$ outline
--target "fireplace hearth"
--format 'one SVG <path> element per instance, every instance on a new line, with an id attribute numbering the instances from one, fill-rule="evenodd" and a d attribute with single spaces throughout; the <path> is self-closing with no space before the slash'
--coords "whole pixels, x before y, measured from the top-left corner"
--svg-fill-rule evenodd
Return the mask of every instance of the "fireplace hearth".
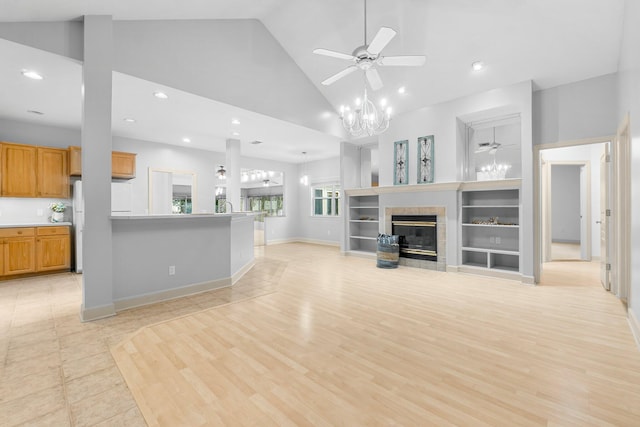
<path id="1" fill-rule="evenodd" d="M 400 257 L 430 261 L 437 261 L 437 244 L 438 240 L 437 231 L 437 215 L 393 215 L 391 219 L 392 225 L 392 234 L 400 236 L 399 240 L 400 250 Z"/>

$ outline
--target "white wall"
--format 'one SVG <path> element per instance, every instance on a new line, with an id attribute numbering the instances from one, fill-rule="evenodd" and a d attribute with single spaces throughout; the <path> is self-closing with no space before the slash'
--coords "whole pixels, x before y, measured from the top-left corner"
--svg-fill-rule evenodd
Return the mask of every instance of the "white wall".
<path id="1" fill-rule="evenodd" d="M 580 166 L 576 165 L 553 165 L 551 170 L 552 182 L 551 189 L 552 213 L 551 217 L 552 221 L 552 242 L 581 243 L 580 226 Z"/>
<path id="2" fill-rule="evenodd" d="M 640 50 L 640 2 L 628 0 L 625 4 L 625 20 L 623 30 L 623 39 L 621 45 L 621 59 L 619 63 L 619 97 L 617 123 L 621 122 L 624 115 L 629 114 L 631 126 L 632 166 L 631 172 L 632 176 L 632 207 L 631 254 L 632 263 L 631 268 L 631 294 L 629 300 L 629 309 L 636 319 L 640 319 L 640 262 L 636 261 L 640 259 L 640 106 L 640 55 L 637 54 Z"/>
<path id="3" fill-rule="evenodd" d="M 311 190 L 314 184 L 335 183 L 340 183 L 340 158 L 337 157 L 308 163 L 304 166 L 299 164 L 299 178 L 305 171 L 309 178 L 309 187 L 298 183 L 299 190 L 298 207 L 298 215 L 300 220 L 298 236 L 300 239 L 315 242 L 320 242 L 337 245 L 341 242 L 343 233 L 343 219 L 345 214 L 343 211 L 338 217 L 318 217 L 312 215 L 312 197 Z M 344 206 L 344 197 L 341 202 L 343 208 Z"/>
<path id="4" fill-rule="evenodd" d="M 616 129 L 618 121 L 617 114 L 617 93 L 618 77 L 616 73 L 534 92 L 533 97 L 533 140 L 535 145 L 555 142 L 613 135 Z"/>
<path id="5" fill-rule="evenodd" d="M 591 175 L 591 224 L 592 256 L 596 257 L 600 256 L 600 224 L 596 223 L 600 218 L 600 186 L 601 182 L 600 167 L 600 158 L 605 148 L 606 144 L 602 143 L 593 144 L 542 150 L 541 155 L 544 160 L 555 162 L 587 161 L 590 163 Z"/>

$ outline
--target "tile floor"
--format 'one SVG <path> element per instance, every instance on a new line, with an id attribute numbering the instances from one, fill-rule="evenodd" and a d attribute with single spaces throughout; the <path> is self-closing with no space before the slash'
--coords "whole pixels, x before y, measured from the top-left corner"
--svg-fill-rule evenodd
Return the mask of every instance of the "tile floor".
<path id="1" fill-rule="evenodd" d="M 213 307 L 275 291 L 278 278 L 287 263 L 258 257 L 254 267 L 234 286 L 122 312 L 111 318 L 85 323 L 79 322 L 79 310 L 81 299 L 81 275 L 69 273 L 0 282 L 0 426 L 28 425 L 41 426 L 146 426 L 145 422 L 110 353 L 110 347 L 141 327 Z"/>

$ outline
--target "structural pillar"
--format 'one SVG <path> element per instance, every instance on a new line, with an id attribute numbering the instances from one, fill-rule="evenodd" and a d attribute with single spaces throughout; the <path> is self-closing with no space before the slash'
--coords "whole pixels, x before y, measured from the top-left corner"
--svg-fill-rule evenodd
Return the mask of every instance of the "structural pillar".
<path id="1" fill-rule="evenodd" d="M 227 177 L 226 200 L 231 202 L 235 211 L 240 211 L 244 208 L 240 205 L 241 197 L 241 189 L 240 140 L 234 139 L 227 139 L 226 144 L 226 163 Z"/>
<path id="2" fill-rule="evenodd" d="M 84 16 L 84 62 L 83 67 L 81 140 L 82 152 L 82 173 L 84 208 L 84 227 L 82 231 L 83 283 L 83 293 L 81 315 L 83 321 L 114 315 L 112 268 L 112 227 L 110 218 L 111 206 L 111 157 L 112 143 L 111 122 L 112 98 L 113 29 L 112 17 L 103 15 Z"/>

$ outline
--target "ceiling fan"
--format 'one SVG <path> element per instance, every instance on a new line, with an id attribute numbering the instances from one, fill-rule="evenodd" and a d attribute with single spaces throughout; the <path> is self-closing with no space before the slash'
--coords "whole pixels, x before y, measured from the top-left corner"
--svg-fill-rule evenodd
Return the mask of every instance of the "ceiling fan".
<path id="1" fill-rule="evenodd" d="M 319 48 L 314 50 L 313 53 L 345 60 L 352 61 L 354 64 L 328 78 L 321 82 L 324 85 L 329 85 L 351 73 L 359 69 L 364 71 L 367 80 L 372 89 L 375 90 L 382 88 L 383 84 L 379 74 L 375 67 L 378 66 L 421 66 L 425 63 L 426 57 L 422 55 L 390 56 L 381 56 L 380 53 L 384 48 L 397 34 L 395 30 L 387 27 L 381 27 L 378 31 L 371 43 L 367 44 L 367 34 L 366 15 L 367 1 L 364 0 L 364 44 L 356 48 L 351 55 L 326 49 Z"/>
<path id="2" fill-rule="evenodd" d="M 478 147 L 475 152 L 476 153 L 488 152 L 491 154 L 495 154 L 499 148 L 503 145 L 497 142 L 496 143 L 495 134 L 495 127 L 493 127 L 493 140 L 490 142 L 482 142 L 478 143 Z"/>

